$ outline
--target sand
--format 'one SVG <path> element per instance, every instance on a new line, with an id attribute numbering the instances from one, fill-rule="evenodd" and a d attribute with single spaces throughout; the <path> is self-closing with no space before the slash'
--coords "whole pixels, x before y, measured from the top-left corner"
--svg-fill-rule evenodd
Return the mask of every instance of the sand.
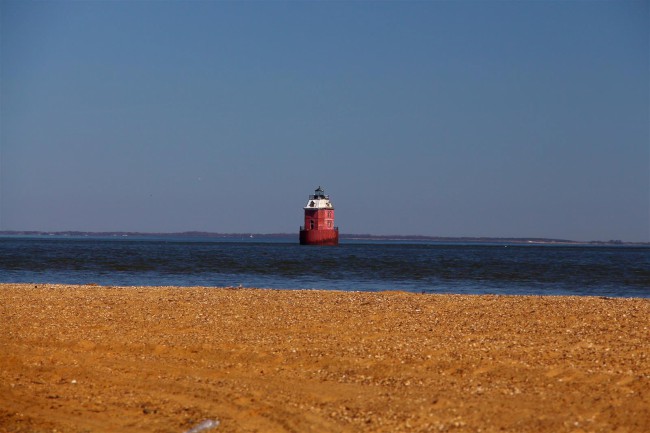
<path id="1" fill-rule="evenodd" d="M 367 293 L 210 288 L 158 288 L 0 284 L 0 432 L 185 432 L 205 420 L 219 420 L 214 432 L 650 432 L 650 299 L 567 297 L 423 295 L 398 292 Z"/>

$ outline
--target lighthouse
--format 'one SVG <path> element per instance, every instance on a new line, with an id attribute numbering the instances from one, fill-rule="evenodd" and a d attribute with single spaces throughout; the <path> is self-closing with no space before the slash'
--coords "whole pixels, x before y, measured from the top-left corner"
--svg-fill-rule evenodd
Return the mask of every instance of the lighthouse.
<path id="1" fill-rule="evenodd" d="M 338 227 L 334 227 L 334 208 L 329 199 L 329 196 L 325 195 L 324 191 L 320 186 L 316 189 L 314 194 L 309 196 L 309 200 L 304 208 L 304 226 L 300 226 L 300 245 L 338 245 Z"/>

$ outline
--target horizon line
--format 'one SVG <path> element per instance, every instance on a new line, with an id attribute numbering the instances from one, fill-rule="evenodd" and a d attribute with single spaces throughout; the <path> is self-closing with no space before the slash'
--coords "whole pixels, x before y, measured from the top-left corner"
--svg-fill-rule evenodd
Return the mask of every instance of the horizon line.
<path id="1" fill-rule="evenodd" d="M 599 244 L 622 245 L 650 245 L 650 242 L 643 241 L 601 240 L 579 241 L 567 239 L 536 237 L 490 236 L 445 236 L 412 234 L 408 235 L 398 234 L 384 235 L 364 233 L 341 233 L 340 238 L 345 239 L 388 240 L 421 240 L 457 242 L 497 242 L 561 244 Z M 165 237 L 179 236 L 196 237 L 259 237 L 263 238 L 298 237 L 298 234 L 285 232 L 267 233 L 243 232 L 215 232 L 194 230 L 174 232 L 149 232 L 116 230 L 94 231 L 72 230 L 0 230 L 0 235 L 24 235 L 95 236 L 133 236 L 152 237 L 156 236 Z"/>

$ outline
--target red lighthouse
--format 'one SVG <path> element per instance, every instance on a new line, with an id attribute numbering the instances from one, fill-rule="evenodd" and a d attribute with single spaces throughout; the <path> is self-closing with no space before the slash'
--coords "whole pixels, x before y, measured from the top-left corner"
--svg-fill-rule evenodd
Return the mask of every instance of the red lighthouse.
<path id="1" fill-rule="evenodd" d="M 334 208 L 331 203 L 328 196 L 324 194 L 324 190 L 319 186 L 315 191 L 315 195 L 310 195 L 307 204 L 304 208 L 304 225 L 300 229 L 300 245 L 338 245 L 338 227 L 334 227 Z"/>

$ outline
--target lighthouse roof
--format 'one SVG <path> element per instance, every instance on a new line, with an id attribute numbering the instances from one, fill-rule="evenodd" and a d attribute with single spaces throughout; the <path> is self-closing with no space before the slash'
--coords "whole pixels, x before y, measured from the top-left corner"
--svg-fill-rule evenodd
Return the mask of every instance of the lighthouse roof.
<path id="1" fill-rule="evenodd" d="M 309 199 L 304 209 L 334 209 L 334 208 L 329 199 L 329 196 L 325 194 L 323 189 L 319 186 L 315 191 L 315 194 L 309 196 Z"/>

